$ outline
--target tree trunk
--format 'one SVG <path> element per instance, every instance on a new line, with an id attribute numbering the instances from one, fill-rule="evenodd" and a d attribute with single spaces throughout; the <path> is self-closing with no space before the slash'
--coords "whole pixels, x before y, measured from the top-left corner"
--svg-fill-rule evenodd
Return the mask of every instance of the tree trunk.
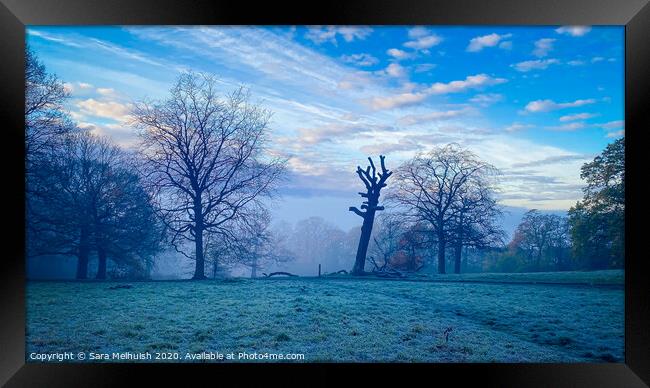
<path id="1" fill-rule="evenodd" d="M 365 264 L 367 251 L 370 239 L 374 221 L 375 211 L 369 211 L 365 215 L 361 230 L 361 234 L 358 247 L 354 266 L 352 272 L 353 275 L 362 275 L 364 271 Z"/>
<path id="2" fill-rule="evenodd" d="M 454 273 L 459 274 L 461 273 L 461 267 L 462 251 L 462 247 L 463 247 L 462 243 L 457 243 L 454 247 Z"/>
<path id="3" fill-rule="evenodd" d="M 462 270 L 463 272 L 467 272 L 468 265 L 467 260 L 468 262 L 468 248 L 466 245 L 464 250 L 465 250 L 462 261 Z"/>
<path id="4" fill-rule="evenodd" d="M 205 279 L 204 257 L 203 246 L 203 231 L 201 227 L 201 229 L 197 228 L 195 235 L 195 242 L 196 262 L 195 271 L 193 279 L 197 280 L 201 280 Z"/>
<path id="5" fill-rule="evenodd" d="M 78 279 L 87 279 L 90 247 L 89 246 L 89 235 L 88 230 L 84 227 L 82 227 L 80 234 L 79 246 L 78 251 L 78 259 L 76 277 Z"/>
<path id="6" fill-rule="evenodd" d="M 251 278 L 256 278 L 257 276 L 257 257 L 254 257 L 252 262 L 251 271 Z"/>
<path id="7" fill-rule="evenodd" d="M 199 196 L 194 204 L 195 230 L 194 228 L 195 236 L 195 253 L 196 263 L 194 275 L 192 279 L 197 280 L 201 280 L 206 279 L 205 274 L 205 263 L 204 256 L 203 235 L 204 229 L 203 218 L 203 214 L 201 202 L 201 198 Z"/>
<path id="8" fill-rule="evenodd" d="M 446 243 L 445 238 L 443 233 L 438 233 L 438 273 L 441 274 L 445 274 L 446 270 L 445 269 L 445 255 Z"/>
<path id="9" fill-rule="evenodd" d="M 99 245 L 97 250 L 98 258 L 98 271 L 96 277 L 96 279 L 106 279 L 106 278 L 107 256 L 104 248 L 100 246 Z"/>

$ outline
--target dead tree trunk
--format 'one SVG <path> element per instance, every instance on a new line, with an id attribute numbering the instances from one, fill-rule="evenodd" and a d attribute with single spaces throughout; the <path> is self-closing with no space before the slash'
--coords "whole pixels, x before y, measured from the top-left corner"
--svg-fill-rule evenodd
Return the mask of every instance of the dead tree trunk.
<path id="1" fill-rule="evenodd" d="M 353 275 L 360 275 L 364 273 L 364 269 L 367 251 L 370 239 L 376 211 L 384 210 L 384 207 L 378 205 L 380 193 L 381 189 L 386 186 L 386 180 L 393 173 L 386 169 L 384 161 L 385 157 L 380 155 L 381 172 L 377 173 L 375 166 L 371 158 L 368 158 L 370 165 L 364 171 L 359 165 L 357 168 L 357 173 L 359 177 L 363 182 L 366 188 L 366 192 L 360 192 L 359 194 L 362 198 L 366 198 L 362 205 L 360 210 L 355 207 L 351 207 L 348 209 L 363 218 L 363 221 L 359 243 L 354 266 L 352 272 Z"/>

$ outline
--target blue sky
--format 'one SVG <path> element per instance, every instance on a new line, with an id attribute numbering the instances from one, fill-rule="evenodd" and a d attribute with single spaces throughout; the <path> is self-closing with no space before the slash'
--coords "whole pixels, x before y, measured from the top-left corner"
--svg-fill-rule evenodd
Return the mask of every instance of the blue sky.
<path id="1" fill-rule="evenodd" d="M 624 29 L 618 26 L 470 27 L 402 26 L 244 27 L 28 27 L 27 41 L 50 71 L 66 82 L 72 96 L 67 107 L 80 126 L 111 137 L 124 148 L 136 144 L 136 131 L 128 126 L 130 104 L 144 98 L 163 99 L 180 71 L 191 69 L 213 73 L 222 81 L 224 94 L 241 84 L 249 88 L 253 99 L 274 112 L 271 124 L 271 153 L 287 158 L 291 178 L 274 210 L 279 217 L 291 221 L 318 214 L 345 227 L 359 223 L 354 215 L 345 213 L 347 206 L 357 204 L 360 183 L 353 172 L 357 164 L 363 164 L 366 157 L 384 153 L 391 168 L 415 154 L 453 141 L 465 146 L 502 170 L 500 202 L 507 206 L 565 211 L 581 197 L 580 167 L 624 132 Z"/>

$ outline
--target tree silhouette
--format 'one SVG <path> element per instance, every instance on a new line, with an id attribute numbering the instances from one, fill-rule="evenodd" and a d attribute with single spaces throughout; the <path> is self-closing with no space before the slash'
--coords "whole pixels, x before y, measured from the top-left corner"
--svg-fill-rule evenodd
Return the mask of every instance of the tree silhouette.
<path id="1" fill-rule="evenodd" d="M 370 165 L 364 171 L 359 165 L 357 168 L 357 174 L 364 184 L 366 188 L 366 192 L 359 192 L 359 196 L 366 199 L 361 206 L 362 211 L 355 207 L 351 207 L 348 209 L 363 218 L 361 233 L 354 266 L 352 272 L 353 275 L 359 275 L 363 274 L 367 251 L 370 239 L 376 211 L 384 210 L 384 207 L 378 204 L 381 189 L 386 186 L 386 181 L 392 173 L 386 169 L 384 161 L 386 156 L 380 155 L 381 172 L 377 173 L 376 168 L 371 158 L 368 158 Z"/>
<path id="2" fill-rule="evenodd" d="M 133 112 L 136 123 L 141 129 L 144 173 L 157 196 L 159 213 L 171 237 L 171 243 L 178 252 L 195 261 L 194 279 L 205 279 L 205 238 L 212 233 L 230 234 L 234 222 L 245 222 L 247 217 L 255 214 L 250 210 L 262 206 L 261 199 L 272 195 L 276 183 L 285 171 L 283 160 L 265 157 L 270 112 L 250 102 L 249 94 L 241 87 L 223 98 L 218 95 L 216 78 L 208 74 L 188 72 L 181 74 L 167 99 L 153 103 L 145 102 L 137 104 Z M 194 244 L 194 258 L 185 252 L 189 248 L 188 243 Z"/>

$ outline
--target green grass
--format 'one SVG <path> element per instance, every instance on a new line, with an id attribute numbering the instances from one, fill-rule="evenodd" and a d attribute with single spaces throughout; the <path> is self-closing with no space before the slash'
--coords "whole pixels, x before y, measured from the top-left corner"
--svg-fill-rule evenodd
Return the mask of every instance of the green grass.
<path id="1" fill-rule="evenodd" d="M 307 362 L 583 362 L 623 361 L 623 289 L 619 287 L 443 282 L 415 282 L 345 279 L 292 278 L 227 281 L 177 282 L 133 282 L 130 289 L 109 290 L 110 283 L 30 282 L 27 287 L 27 352 L 158 352 L 213 352 L 303 353 Z"/>

